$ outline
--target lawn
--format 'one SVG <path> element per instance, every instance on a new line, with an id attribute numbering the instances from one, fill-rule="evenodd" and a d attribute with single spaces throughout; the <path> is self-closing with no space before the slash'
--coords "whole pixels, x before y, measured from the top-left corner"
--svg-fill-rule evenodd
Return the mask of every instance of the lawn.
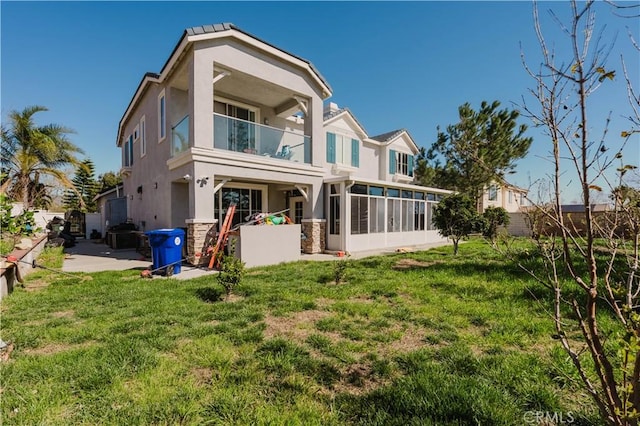
<path id="1" fill-rule="evenodd" d="M 454 258 L 450 247 L 349 261 L 344 282 L 334 284 L 334 262 L 300 262 L 248 270 L 234 297 L 225 302 L 214 276 L 185 281 L 169 279 L 142 280 L 136 270 L 68 276 L 40 270 L 28 276 L 26 285 L 1 302 L 1 338 L 14 344 L 8 361 L 0 363 L 2 424 L 167 424 L 241 424 L 336 425 L 340 424 L 415 425 L 521 425 L 535 412 L 557 413 L 571 418 L 574 424 L 599 424 L 593 405 L 573 382 L 575 375 L 566 356 L 553 340 L 554 329 L 548 312 L 550 305 L 538 297 L 545 292 L 534 281 L 480 240 L 461 244 L 459 255 Z M 49 253 L 53 268 L 58 257 Z"/>

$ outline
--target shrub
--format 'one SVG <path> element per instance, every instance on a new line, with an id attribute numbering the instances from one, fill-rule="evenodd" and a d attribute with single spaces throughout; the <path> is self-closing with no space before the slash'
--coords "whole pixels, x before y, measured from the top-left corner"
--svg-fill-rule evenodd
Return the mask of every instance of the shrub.
<path id="1" fill-rule="evenodd" d="M 348 257 L 340 260 L 335 261 L 333 266 L 334 278 L 335 284 L 339 284 L 344 281 L 349 264 L 348 261 Z"/>
<path id="2" fill-rule="evenodd" d="M 501 207 L 488 207 L 482 215 L 484 219 L 485 224 L 484 225 L 483 236 L 490 239 L 493 244 L 497 235 L 499 226 L 505 226 L 509 224 L 510 220 L 509 215 L 505 209 Z"/>
<path id="3" fill-rule="evenodd" d="M 230 246 L 229 254 L 225 254 L 221 255 L 220 268 L 219 274 L 217 276 L 218 283 L 225 289 L 226 295 L 225 301 L 227 300 L 234 290 L 240 283 L 245 273 L 245 263 L 235 256 L 235 242 L 232 242 Z"/>
<path id="4" fill-rule="evenodd" d="M 433 222 L 435 226 L 439 231 L 440 235 L 451 239 L 454 246 L 454 255 L 458 254 L 458 245 L 460 240 L 467 237 L 472 233 L 480 231 L 484 228 L 484 221 L 476 211 L 475 203 L 467 196 L 462 194 L 452 194 L 445 197 L 435 206 L 433 214 Z"/>

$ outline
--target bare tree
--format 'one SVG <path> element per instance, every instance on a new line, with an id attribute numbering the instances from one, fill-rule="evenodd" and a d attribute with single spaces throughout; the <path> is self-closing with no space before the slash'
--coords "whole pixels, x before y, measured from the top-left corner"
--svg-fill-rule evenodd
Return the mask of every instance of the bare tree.
<path id="1" fill-rule="evenodd" d="M 608 425 L 638 425 L 640 416 L 640 280 L 638 276 L 638 256 L 640 204 L 637 191 L 625 181 L 634 165 L 624 163 L 623 150 L 625 145 L 637 132 L 639 98 L 633 88 L 623 61 L 622 70 L 626 79 L 632 114 L 628 130 L 619 135 L 609 135 L 610 115 L 593 119 L 589 114 L 588 101 L 591 95 L 616 77 L 616 71 L 606 64 L 613 45 L 604 43 L 603 33 L 596 28 L 594 1 L 580 2 L 570 0 L 571 16 L 566 24 L 552 11 L 550 16 L 563 32 L 569 48 L 569 56 L 562 58 L 545 39 L 537 7 L 534 3 L 534 24 L 542 55 L 540 69 L 530 68 L 522 55 L 525 68 L 536 83 L 529 93 L 535 101 L 529 104 L 523 97 L 523 111 L 539 126 L 543 128 L 550 141 L 550 156 L 554 169 L 551 179 L 552 196 L 550 204 L 536 206 L 536 213 L 548 225 L 537 228 L 535 233 L 543 268 L 537 268 L 535 262 L 520 265 L 551 291 L 556 336 L 577 370 L 581 384 L 595 402 L 602 417 Z M 562 211 L 562 182 L 570 171 L 579 181 L 584 212 L 584 228 L 578 230 Z M 593 210 L 594 194 L 610 191 L 614 208 L 609 212 L 597 216 Z M 603 326 L 602 315 L 615 318 L 614 326 Z M 599 125 L 604 130 L 596 137 L 590 132 Z"/>

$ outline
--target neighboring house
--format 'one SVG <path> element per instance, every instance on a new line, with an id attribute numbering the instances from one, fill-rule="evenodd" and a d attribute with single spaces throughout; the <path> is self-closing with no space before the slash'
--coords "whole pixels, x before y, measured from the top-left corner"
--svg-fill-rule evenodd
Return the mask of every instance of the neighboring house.
<path id="1" fill-rule="evenodd" d="M 287 214 L 298 224 L 305 236 L 302 246 L 304 252 L 313 253 L 329 250 L 352 251 L 426 243 L 442 239 L 430 224 L 430 213 L 434 203 L 447 191 L 413 185 L 413 160 L 419 149 L 407 131 L 403 130 L 370 137 L 349 111 L 330 103 L 325 111 L 322 103 L 333 94 L 329 84 L 310 62 L 284 51 L 229 24 L 193 27 L 185 31 L 159 74 L 147 73 L 142 79 L 119 124 L 117 144 L 122 150 L 123 191 L 127 202 L 127 217 L 142 229 L 183 227 L 187 229 L 187 251 L 192 262 L 204 251 L 208 230 L 223 220 L 230 203 L 238 205 L 232 223 L 240 223 L 253 213 L 289 210 Z M 263 243 L 265 252 L 283 243 L 272 239 Z"/>
<path id="2" fill-rule="evenodd" d="M 522 188 L 517 187 L 508 183 L 500 184 L 493 182 L 485 190 L 480 200 L 478 211 L 481 213 L 488 207 L 501 207 L 510 213 L 515 213 L 520 211 L 520 209 L 529 205 L 526 198 L 528 191 Z"/>

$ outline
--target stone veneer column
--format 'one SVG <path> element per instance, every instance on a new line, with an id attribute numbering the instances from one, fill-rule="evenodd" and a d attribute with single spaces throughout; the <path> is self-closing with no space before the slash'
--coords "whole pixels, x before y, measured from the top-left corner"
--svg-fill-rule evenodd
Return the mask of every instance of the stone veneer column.
<path id="1" fill-rule="evenodd" d="M 207 254 L 207 246 L 215 244 L 215 240 L 217 236 L 217 219 L 212 222 L 187 222 L 187 229 L 186 243 L 187 251 L 187 261 L 193 265 L 200 266 L 209 263 L 210 258 Z"/>
<path id="2" fill-rule="evenodd" d="M 302 249 L 304 253 L 311 254 L 324 252 L 326 245 L 326 219 L 303 219 L 301 225 L 302 232 L 306 237 L 306 239 L 302 241 Z"/>

